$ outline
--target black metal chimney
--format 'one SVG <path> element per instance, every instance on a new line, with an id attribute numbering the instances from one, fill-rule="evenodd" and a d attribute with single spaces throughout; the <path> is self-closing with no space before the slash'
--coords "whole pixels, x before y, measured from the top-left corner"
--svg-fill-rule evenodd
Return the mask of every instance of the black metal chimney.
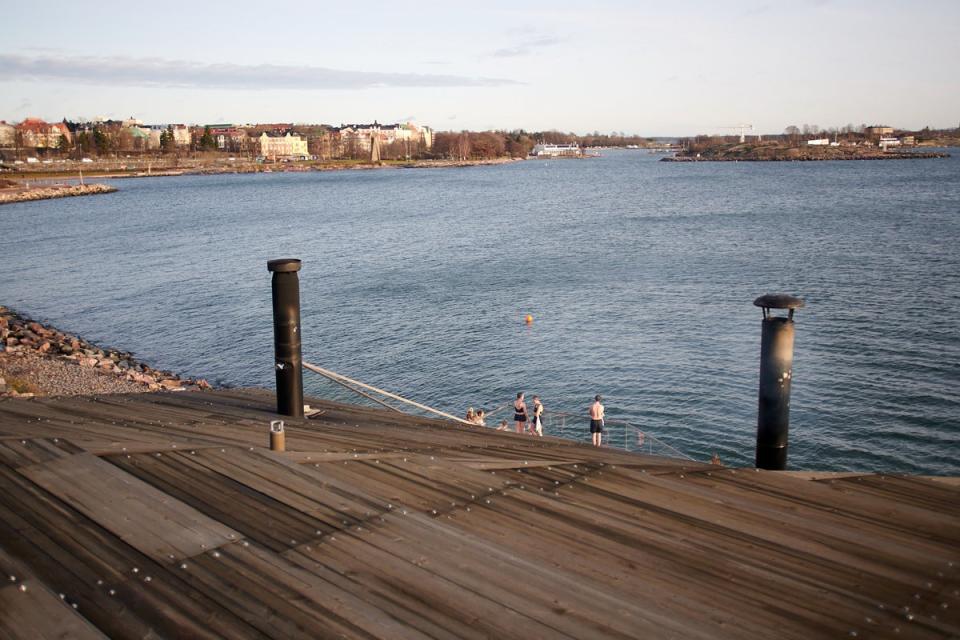
<path id="1" fill-rule="evenodd" d="M 297 273 L 301 267 L 301 261 L 297 259 L 276 259 L 268 261 L 268 270 L 273 273 L 272 280 L 272 303 L 273 307 L 277 412 L 282 415 L 294 417 L 303 417 L 302 356 L 301 351 L 299 282 Z"/>
<path id="2" fill-rule="evenodd" d="M 794 310 L 805 306 L 802 299 L 784 294 L 767 294 L 756 299 L 753 304 L 763 309 L 761 346 L 756 453 L 756 468 L 772 470 L 785 470 L 787 463 L 790 394 L 791 390 L 794 335 Z M 788 309 L 787 317 L 772 315 L 771 309 Z"/>

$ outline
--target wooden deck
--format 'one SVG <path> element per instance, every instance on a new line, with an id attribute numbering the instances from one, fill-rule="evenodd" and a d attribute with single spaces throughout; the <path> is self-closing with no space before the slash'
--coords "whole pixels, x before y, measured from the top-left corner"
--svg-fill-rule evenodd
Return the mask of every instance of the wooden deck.
<path id="1" fill-rule="evenodd" d="M 325 412 L 315 420 L 287 422 L 287 454 L 264 449 L 274 396 L 264 391 L 249 390 L 0 401 L 0 638 L 712 638 L 960 638 L 960 487 L 935 480 L 901 476 L 759 472 L 602 450 L 550 438 L 538 439 L 311 400 Z"/>

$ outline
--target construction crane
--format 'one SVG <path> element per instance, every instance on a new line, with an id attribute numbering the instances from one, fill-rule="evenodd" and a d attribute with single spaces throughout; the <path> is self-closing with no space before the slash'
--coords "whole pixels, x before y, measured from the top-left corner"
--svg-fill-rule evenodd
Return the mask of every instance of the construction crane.
<path id="1" fill-rule="evenodd" d="M 740 143 L 745 143 L 745 132 L 753 130 L 753 124 L 741 124 L 733 126 L 723 126 L 717 128 L 730 129 L 739 129 L 740 133 Z"/>

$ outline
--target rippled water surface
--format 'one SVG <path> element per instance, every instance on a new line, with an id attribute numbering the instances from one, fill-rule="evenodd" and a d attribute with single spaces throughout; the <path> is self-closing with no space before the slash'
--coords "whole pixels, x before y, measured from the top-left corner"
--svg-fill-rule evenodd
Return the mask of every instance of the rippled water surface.
<path id="1" fill-rule="evenodd" d="M 752 463 L 761 314 L 750 302 L 764 292 L 788 292 L 804 297 L 808 305 L 798 313 L 791 422 L 790 467 L 960 474 L 960 159 L 872 162 L 672 164 L 641 152 L 610 152 L 598 160 L 534 161 L 492 167 L 163 178 L 116 181 L 118 194 L 0 206 L 1 303 L 102 343 L 128 349 L 155 365 L 233 385 L 273 385 L 269 258 L 301 257 L 304 359 L 453 412 L 508 401 L 520 389 L 543 396 L 548 408 L 583 411 L 594 393 L 606 395 L 609 416 L 628 419 L 695 457 L 708 458 L 715 450 L 727 464 Z M 521 321 L 527 312 L 536 317 L 530 328 Z M 315 392 L 327 389 L 308 376 Z"/>

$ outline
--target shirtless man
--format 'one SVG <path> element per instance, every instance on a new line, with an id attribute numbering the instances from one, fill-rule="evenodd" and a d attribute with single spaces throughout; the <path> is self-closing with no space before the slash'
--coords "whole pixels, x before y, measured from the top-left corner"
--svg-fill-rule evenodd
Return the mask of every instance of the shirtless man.
<path id="1" fill-rule="evenodd" d="M 592 437 L 592 444 L 597 447 L 601 446 L 604 423 L 604 407 L 601 403 L 602 397 L 596 394 L 594 403 L 590 407 L 590 430 Z"/>

